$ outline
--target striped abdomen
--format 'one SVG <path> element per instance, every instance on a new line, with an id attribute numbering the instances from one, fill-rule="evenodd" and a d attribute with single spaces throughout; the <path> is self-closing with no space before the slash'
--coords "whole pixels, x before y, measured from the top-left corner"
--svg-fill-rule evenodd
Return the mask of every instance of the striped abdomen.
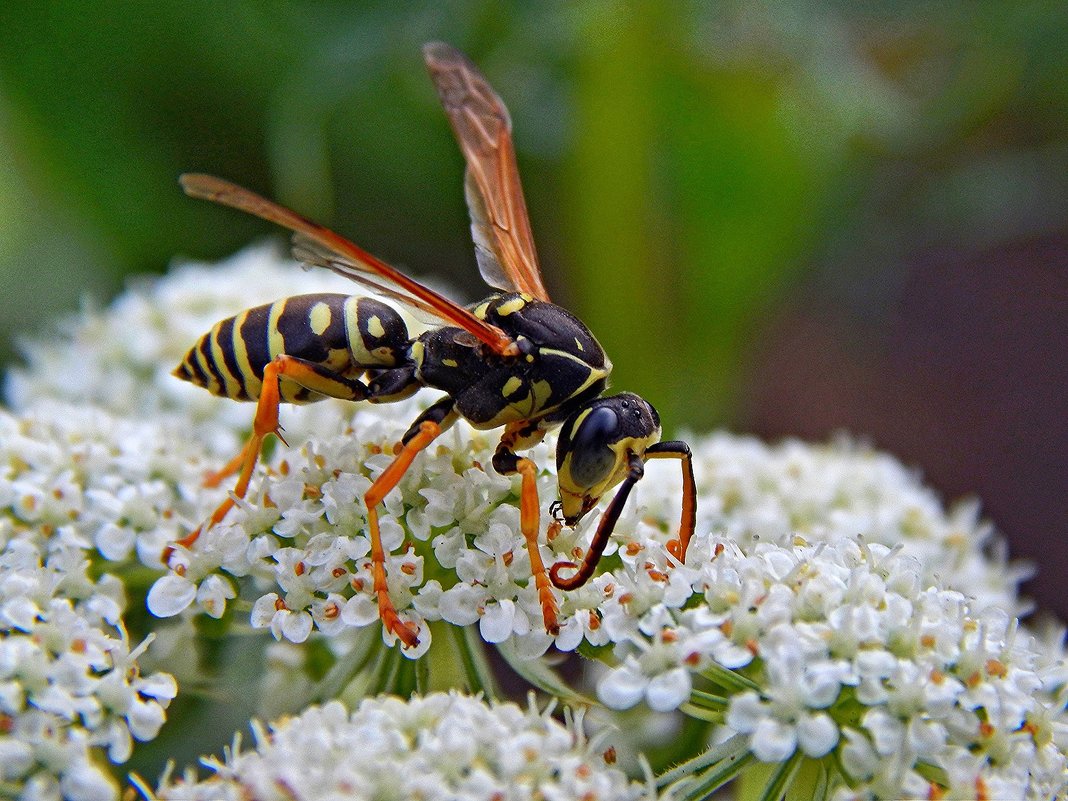
<path id="1" fill-rule="evenodd" d="M 409 335 L 404 321 L 392 307 L 372 298 L 329 293 L 319 293 L 292 297 L 250 309 L 219 322 L 191 348 L 173 374 L 207 389 L 214 394 L 236 400 L 254 400 L 259 397 L 264 367 L 278 355 L 285 354 L 315 363 L 347 377 L 356 377 L 366 369 L 393 367 L 406 358 Z M 284 379 L 280 384 L 282 400 L 293 403 L 317 400 L 321 397 Z"/>

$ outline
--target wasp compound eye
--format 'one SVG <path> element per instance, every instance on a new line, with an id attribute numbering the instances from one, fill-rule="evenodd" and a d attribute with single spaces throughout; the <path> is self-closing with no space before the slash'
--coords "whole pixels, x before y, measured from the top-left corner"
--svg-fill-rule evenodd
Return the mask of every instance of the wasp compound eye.
<path id="1" fill-rule="evenodd" d="M 577 487 L 593 487 L 609 476 L 617 461 L 617 456 L 611 446 L 619 438 L 620 428 L 620 418 L 615 410 L 606 406 L 600 406 L 592 409 L 589 413 L 577 420 L 569 441 L 564 446 L 570 455 L 569 470 L 571 479 Z"/>

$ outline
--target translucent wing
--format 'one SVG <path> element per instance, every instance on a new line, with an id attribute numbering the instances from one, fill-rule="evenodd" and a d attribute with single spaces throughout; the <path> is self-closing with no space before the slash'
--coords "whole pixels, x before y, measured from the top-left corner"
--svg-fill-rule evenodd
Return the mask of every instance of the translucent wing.
<path id="1" fill-rule="evenodd" d="M 499 328 L 477 318 L 473 313 L 402 273 L 338 234 L 290 210 L 240 186 L 216 177 L 202 174 L 185 174 L 178 179 L 185 192 L 191 196 L 227 205 L 281 225 L 295 232 L 294 251 L 297 257 L 309 264 L 325 267 L 379 293 L 396 299 L 447 323 L 464 329 L 501 355 L 517 356 L 518 349 L 513 339 Z"/>
<path id="2" fill-rule="evenodd" d="M 439 326 L 444 322 L 452 325 L 452 321 L 446 319 L 433 307 L 418 297 L 404 291 L 400 287 L 388 285 L 374 275 L 363 271 L 360 266 L 347 259 L 343 258 L 331 249 L 301 233 L 294 233 L 292 237 L 291 250 L 292 256 L 306 266 L 316 266 L 325 268 L 356 282 L 377 296 L 393 299 L 406 308 L 415 318 L 428 325 Z"/>
<path id="3" fill-rule="evenodd" d="M 472 221 L 472 233 L 481 274 L 490 285 L 502 289 L 525 292 L 538 300 L 549 301 L 548 295 L 543 285 L 517 167 L 511 135 L 511 123 L 506 107 L 476 67 L 459 51 L 445 43 L 428 43 L 423 49 L 425 61 L 466 160 L 467 168 L 465 191 Z"/>

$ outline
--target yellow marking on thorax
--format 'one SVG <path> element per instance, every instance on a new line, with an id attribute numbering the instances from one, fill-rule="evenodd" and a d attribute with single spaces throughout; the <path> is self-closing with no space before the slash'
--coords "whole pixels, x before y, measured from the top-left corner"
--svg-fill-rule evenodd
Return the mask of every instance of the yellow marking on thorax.
<path id="1" fill-rule="evenodd" d="M 481 304 L 473 310 L 473 314 L 479 319 L 485 319 L 488 309 L 489 303 L 488 301 Z"/>
<path id="2" fill-rule="evenodd" d="M 458 363 L 456 360 L 447 358 L 442 360 L 442 364 L 447 367 L 453 368 L 458 367 Z M 508 394 L 507 392 L 504 394 Z"/>
<path id="3" fill-rule="evenodd" d="M 533 382 L 532 391 L 534 402 L 536 408 L 542 408 L 548 402 L 552 395 L 553 389 L 551 382 L 543 379 Z"/>
<path id="4" fill-rule="evenodd" d="M 509 397 L 518 391 L 522 387 L 523 383 L 522 379 L 513 375 L 507 379 L 502 388 L 502 392 L 505 397 Z"/>
<path id="5" fill-rule="evenodd" d="M 514 313 L 524 308 L 530 300 L 529 296 L 521 295 L 499 305 L 496 309 L 496 313 L 500 316 L 504 317 Z"/>
<path id="6" fill-rule="evenodd" d="M 318 336 L 323 334 L 330 325 L 332 318 L 332 311 L 329 305 L 325 302 L 320 301 L 314 304 L 308 312 L 308 319 L 309 325 L 314 334 Z"/>
<path id="7" fill-rule="evenodd" d="M 575 389 L 573 394 L 578 394 L 588 388 L 598 380 L 607 379 L 610 373 L 612 365 L 606 357 L 604 368 L 595 368 L 573 354 L 557 349 L 543 348 L 540 352 L 544 355 L 549 354 L 569 359 L 587 367 L 589 374 L 586 381 L 580 386 Z"/>
<path id="8" fill-rule="evenodd" d="M 411 345 L 410 353 L 413 362 L 417 368 L 421 368 L 422 366 L 425 354 L 425 350 L 423 342 L 419 340 L 415 340 Z"/>

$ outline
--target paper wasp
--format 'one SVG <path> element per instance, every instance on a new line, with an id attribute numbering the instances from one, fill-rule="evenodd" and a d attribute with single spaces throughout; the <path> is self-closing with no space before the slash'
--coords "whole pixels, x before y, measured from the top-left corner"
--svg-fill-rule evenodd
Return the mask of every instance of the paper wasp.
<path id="1" fill-rule="evenodd" d="M 581 586 L 591 577 L 631 490 L 651 458 L 679 458 L 682 468 L 683 490 L 680 532 L 670 549 L 682 561 L 695 526 L 696 492 L 689 447 L 681 441 L 661 442 L 659 416 L 648 402 L 629 392 L 603 398 L 612 365 L 594 336 L 573 314 L 551 303 L 543 286 L 515 159 L 508 111 L 479 71 L 461 52 L 440 42 L 424 46 L 424 58 L 466 160 L 465 190 L 480 275 L 496 292 L 466 309 L 408 277 L 332 231 L 232 183 L 203 174 L 183 174 L 180 184 L 189 195 L 228 205 L 294 230 L 294 256 L 305 263 L 324 267 L 353 280 L 375 294 L 432 316 L 438 325 L 413 338 L 397 310 L 372 297 L 323 294 L 292 297 L 249 310 L 218 323 L 192 347 L 174 375 L 232 399 L 258 401 L 252 433 L 240 454 L 207 481 L 213 486 L 237 472 L 235 489 L 203 525 L 178 543 L 190 546 L 203 528 L 217 524 L 246 492 L 265 436 L 279 433 L 279 402 L 309 402 L 327 397 L 381 403 L 404 399 L 425 386 L 446 394 L 417 417 L 396 448 L 394 460 L 365 493 L 374 589 L 384 628 L 409 647 L 418 644 L 417 630 L 401 618 L 390 599 L 377 508 L 420 452 L 461 417 L 478 430 L 505 427 L 491 464 L 500 475 L 521 475 L 520 519 L 547 632 L 557 633 L 557 604 L 550 585 L 566 590 Z M 535 446 L 554 427 L 561 427 L 556 453 L 560 497 L 552 506 L 551 537 L 564 525 L 574 527 L 605 493 L 619 485 L 580 564 L 559 561 L 546 571 L 539 551 L 540 517 L 535 464 L 516 452 Z"/>

